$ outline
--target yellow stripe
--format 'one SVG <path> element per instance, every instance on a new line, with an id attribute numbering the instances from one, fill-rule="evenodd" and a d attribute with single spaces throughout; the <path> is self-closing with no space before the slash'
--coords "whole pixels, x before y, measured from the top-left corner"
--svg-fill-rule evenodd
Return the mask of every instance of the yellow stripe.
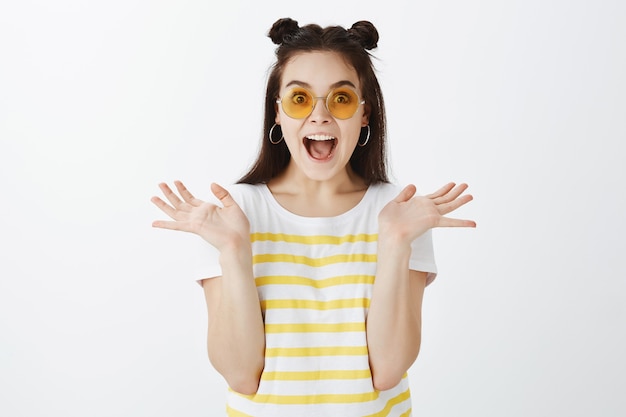
<path id="1" fill-rule="evenodd" d="M 228 406 L 226 408 L 228 417 L 254 417 L 234 409 L 232 407 Z"/>
<path id="2" fill-rule="evenodd" d="M 261 301 L 261 306 L 264 310 L 269 309 L 304 309 L 325 310 L 349 308 L 368 308 L 370 304 L 370 300 L 366 298 L 356 298 L 352 299 L 340 299 L 327 301 L 323 301 L 300 299 L 285 299 L 265 300 Z"/>
<path id="3" fill-rule="evenodd" d="M 375 279 L 375 275 L 344 275 L 320 280 L 316 280 L 299 276 L 263 276 L 255 278 L 255 283 L 257 287 L 267 285 L 300 285 L 313 287 L 318 289 L 341 285 L 360 284 L 373 284 Z"/>
<path id="4" fill-rule="evenodd" d="M 348 322 L 346 323 L 292 323 L 270 324 L 265 324 L 265 333 L 308 333 L 331 332 L 356 332 L 365 331 L 365 322 Z"/>
<path id="5" fill-rule="evenodd" d="M 378 239 L 378 234 L 350 234 L 342 236 L 320 235 L 305 236 L 280 233 L 251 233 L 251 242 L 262 241 L 284 242 L 293 243 L 298 243 L 311 245 L 316 244 L 326 244 L 337 245 L 345 243 L 364 242 L 374 242 Z"/>
<path id="6" fill-rule="evenodd" d="M 343 371 L 337 370 L 315 371 L 294 371 L 272 372 L 267 372 L 263 373 L 261 379 L 266 380 L 295 381 L 337 380 L 358 379 L 371 379 L 371 373 L 369 369 L 363 370 L 349 370 Z"/>
<path id="7" fill-rule="evenodd" d="M 339 356 L 357 356 L 368 355 L 368 351 L 367 346 L 329 346 L 325 347 L 308 347 L 286 348 L 266 348 L 265 353 L 265 357 L 288 357 Z"/>
<path id="8" fill-rule="evenodd" d="M 303 256 L 288 254 L 261 254 L 253 256 L 253 264 L 266 263 L 275 263 L 282 262 L 287 263 L 302 264 L 314 267 L 319 267 L 337 263 L 368 262 L 373 263 L 377 261 L 377 254 L 344 254 L 318 258 L 314 258 Z"/>
<path id="9" fill-rule="evenodd" d="M 396 405 L 401 403 L 406 400 L 410 399 L 410 391 L 408 388 L 407 390 L 395 397 L 388 400 L 384 408 L 376 413 L 365 416 L 363 417 L 383 417 L 387 416 L 392 408 Z"/>
<path id="10" fill-rule="evenodd" d="M 306 395 L 280 395 L 268 394 L 244 395 L 242 396 L 252 401 L 258 403 L 266 403 L 286 405 L 322 404 L 337 403 L 361 403 L 376 400 L 380 394 L 376 391 L 371 392 L 354 394 L 328 394 Z"/>
<path id="11" fill-rule="evenodd" d="M 413 408 L 409 408 L 409 410 L 408 410 L 404 413 L 399 416 L 401 417 L 409 417 L 411 415 L 412 409 Z"/>

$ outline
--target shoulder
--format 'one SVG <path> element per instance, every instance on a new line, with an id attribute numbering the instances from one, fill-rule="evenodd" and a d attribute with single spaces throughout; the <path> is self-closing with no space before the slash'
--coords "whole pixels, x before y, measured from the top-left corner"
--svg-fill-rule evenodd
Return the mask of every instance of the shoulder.
<path id="1" fill-rule="evenodd" d="M 380 198 L 387 197 L 391 199 L 395 198 L 408 184 L 388 183 L 380 183 L 369 186 L 372 190 L 372 194 L 374 194 Z M 419 189 L 416 191 L 416 195 L 418 196 L 422 195 Z"/>
<path id="2" fill-rule="evenodd" d="M 385 204 L 395 198 L 401 190 L 403 188 L 398 185 L 394 183 L 378 183 L 370 185 L 366 196 L 373 201 Z"/>
<path id="3" fill-rule="evenodd" d="M 378 183 L 376 184 L 370 185 L 371 193 L 375 195 L 380 197 L 385 196 L 390 196 L 393 198 L 401 191 L 402 187 L 395 183 Z"/>
<path id="4" fill-rule="evenodd" d="M 397 197 L 398 195 L 408 184 L 403 185 L 396 183 L 378 183 L 370 185 L 366 197 L 368 204 L 376 206 L 380 209 L 389 202 Z M 420 196 L 420 193 L 418 189 L 415 196 Z"/>
<path id="5" fill-rule="evenodd" d="M 260 219 L 270 216 L 275 209 L 271 198 L 271 194 L 265 184 L 251 184 L 235 183 L 228 186 L 227 188 L 233 199 L 247 216 L 249 220 Z"/>
<path id="6" fill-rule="evenodd" d="M 240 205 L 244 205 L 248 204 L 253 203 L 263 197 L 263 190 L 266 186 L 263 184 L 254 184 L 256 185 L 241 183 L 234 183 L 224 187 L 231 195 L 236 202 Z"/>

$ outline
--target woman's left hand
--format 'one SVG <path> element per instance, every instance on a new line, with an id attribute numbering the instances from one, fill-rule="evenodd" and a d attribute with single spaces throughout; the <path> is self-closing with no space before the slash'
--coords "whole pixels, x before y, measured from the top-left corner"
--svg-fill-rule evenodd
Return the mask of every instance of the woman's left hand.
<path id="1" fill-rule="evenodd" d="M 473 199 L 472 195 L 468 194 L 462 195 L 464 191 L 468 188 L 468 184 L 449 183 L 433 193 L 425 196 L 415 196 L 416 188 L 413 184 L 407 186 L 391 201 L 382 209 L 379 215 L 379 236 L 392 239 L 396 243 L 410 243 L 428 230 L 437 227 L 475 227 L 476 223 L 471 220 L 465 220 L 447 217 L 445 216 Z"/>

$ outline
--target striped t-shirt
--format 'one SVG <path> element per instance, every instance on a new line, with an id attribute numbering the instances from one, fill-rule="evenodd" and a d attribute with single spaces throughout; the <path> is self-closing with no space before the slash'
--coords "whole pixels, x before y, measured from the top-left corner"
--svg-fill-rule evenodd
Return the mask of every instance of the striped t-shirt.
<path id="1" fill-rule="evenodd" d="M 385 204 L 397 196 L 400 188 L 391 184 L 370 185 L 361 201 L 353 209 L 334 217 L 304 217 L 293 214 L 278 204 L 266 185 L 237 184 L 227 188 L 250 220 L 254 275 L 264 317 L 266 338 L 265 365 L 256 395 L 241 395 L 229 389 L 226 409 L 228 417 L 316 417 L 320 416 L 347 417 L 406 417 L 412 414 L 408 379 L 406 375 L 396 387 L 386 391 L 376 391 L 373 387 L 369 365 L 365 323 L 376 273 L 378 214 Z M 431 234 L 427 232 L 413 242 L 409 269 L 429 272 L 427 284 L 436 276 Z M 216 257 L 205 276 L 222 275 Z"/>

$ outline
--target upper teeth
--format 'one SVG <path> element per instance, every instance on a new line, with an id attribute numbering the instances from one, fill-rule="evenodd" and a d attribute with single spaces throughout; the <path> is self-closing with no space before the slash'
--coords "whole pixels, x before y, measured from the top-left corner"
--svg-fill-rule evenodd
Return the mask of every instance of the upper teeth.
<path id="1" fill-rule="evenodd" d="M 307 136 L 307 139 L 318 141 L 334 140 L 334 137 L 327 135 L 322 135 L 316 134 L 318 135 L 313 135 Z"/>

